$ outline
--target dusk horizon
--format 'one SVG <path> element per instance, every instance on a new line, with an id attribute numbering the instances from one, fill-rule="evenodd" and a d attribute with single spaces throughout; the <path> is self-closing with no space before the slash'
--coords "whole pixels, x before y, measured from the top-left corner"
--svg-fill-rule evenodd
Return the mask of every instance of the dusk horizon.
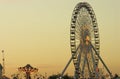
<path id="1" fill-rule="evenodd" d="M 120 52 L 119 48 L 120 42 L 120 35 L 119 37 L 120 31 L 120 11 L 119 6 L 120 0 L 113 1 L 113 0 L 106 1 L 104 0 L 93 1 L 89 0 L 46 0 L 48 1 L 40 0 L 0 0 L 0 38 L 1 36 L 0 43 L 0 53 L 1 51 L 0 58 L 0 62 L 3 66 L 3 59 L 2 50 L 4 50 L 5 63 L 5 75 L 11 78 L 11 75 L 18 73 L 18 68 L 26 66 L 28 64 L 38 69 L 40 74 L 45 75 L 47 72 L 47 76 L 60 73 L 61 74 L 64 68 L 68 62 L 72 55 L 71 52 L 70 38 L 71 22 L 71 18 L 74 11 L 75 6 L 79 3 L 82 2 L 86 2 L 90 4 L 94 11 L 98 25 L 99 30 L 100 46 L 100 55 L 103 60 L 114 76 L 116 74 L 120 75 L 120 61 L 119 63 Z M 75 68 L 73 63 L 72 61 L 64 74 L 68 74 L 72 76 L 74 75 L 74 72 Z M 100 60 L 98 66 L 106 71 Z"/>

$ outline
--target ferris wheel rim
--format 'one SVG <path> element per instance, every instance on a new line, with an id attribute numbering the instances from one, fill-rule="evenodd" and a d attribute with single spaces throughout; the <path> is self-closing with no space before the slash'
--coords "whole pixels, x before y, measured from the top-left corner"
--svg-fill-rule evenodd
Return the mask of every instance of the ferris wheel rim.
<path id="1" fill-rule="evenodd" d="M 70 36 L 70 41 L 71 49 L 72 57 L 75 68 L 76 69 L 78 69 L 78 74 L 80 70 L 79 70 L 77 65 L 76 67 L 76 63 L 79 64 L 75 61 L 77 58 L 77 54 L 74 53 L 77 53 L 76 39 L 75 35 L 76 33 L 74 29 L 76 28 L 76 21 L 78 17 L 79 19 L 78 14 L 81 8 L 85 8 L 88 12 L 91 18 L 93 26 L 94 38 L 95 38 L 94 41 L 95 44 L 94 44 L 97 51 L 99 52 L 100 48 L 100 43 L 99 39 L 100 41 L 99 36 L 98 27 L 96 17 L 94 12 L 91 6 L 86 2 L 81 2 L 77 4 L 74 9 L 73 12 L 71 20 Z M 97 65 L 98 67 L 98 63 L 97 61 Z M 77 45 L 80 46 L 80 44 Z"/>

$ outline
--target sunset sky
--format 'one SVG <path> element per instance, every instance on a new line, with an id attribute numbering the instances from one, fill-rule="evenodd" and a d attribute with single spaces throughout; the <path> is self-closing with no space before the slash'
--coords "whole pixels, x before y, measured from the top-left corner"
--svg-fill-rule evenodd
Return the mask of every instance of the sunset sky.
<path id="1" fill-rule="evenodd" d="M 93 8 L 96 15 L 99 29 L 100 37 L 100 42 L 101 46 L 100 53 L 103 59 L 112 72 L 113 73 L 119 73 L 120 75 L 120 0 L 0 0 L 0 51 L 4 50 L 5 52 L 5 61 L 6 75 L 10 76 L 10 75 L 15 73 L 16 72 L 18 67 L 25 66 L 26 64 L 30 64 L 35 67 L 39 68 L 39 72 L 44 75 L 45 71 L 48 75 L 54 74 L 59 72 L 60 73 L 63 69 L 71 56 L 70 47 L 70 33 L 69 35 L 70 29 L 70 23 L 73 9 L 77 3 L 84 1 L 88 2 Z M 70 74 L 74 73 L 74 70 L 72 62 L 66 73 L 70 73 Z M 2 64 L 2 52 L 0 55 L 0 61 Z"/>

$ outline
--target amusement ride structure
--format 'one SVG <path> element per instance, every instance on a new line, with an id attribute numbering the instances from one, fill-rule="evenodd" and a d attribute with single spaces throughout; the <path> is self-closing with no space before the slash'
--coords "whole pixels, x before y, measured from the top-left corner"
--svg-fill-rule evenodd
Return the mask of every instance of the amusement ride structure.
<path id="1" fill-rule="evenodd" d="M 100 79 L 104 78 L 100 75 L 98 65 L 100 60 L 103 65 L 108 73 L 110 77 L 110 78 L 114 78 L 113 77 L 110 71 L 102 59 L 100 55 L 100 44 L 99 31 L 95 14 L 91 6 L 86 2 L 79 2 L 75 7 L 73 11 L 71 20 L 70 35 L 70 40 L 71 52 L 72 56 L 71 57 L 61 74 L 61 78 L 60 76 L 61 79 L 63 75 L 67 68 L 71 62 L 72 60 L 75 68 L 74 75 L 74 79 Z"/>
<path id="2" fill-rule="evenodd" d="M 31 76 L 30 76 L 32 72 L 37 72 L 39 70 L 37 68 L 33 68 L 30 64 L 27 64 L 27 65 L 23 67 L 19 67 L 18 70 L 24 72 L 25 72 L 26 76 L 26 79 L 31 79 Z"/>
<path id="3" fill-rule="evenodd" d="M 27 65 L 23 67 L 19 67 L 18 69 L 18 73 L 16 73 L 10 76 L 12 76 L 12 79 L 46 79 L 45 76 L 40 75 L 38 72 L 38 68 L 35 68 L 33 67 L 29 64 L 27 64 Z"/>

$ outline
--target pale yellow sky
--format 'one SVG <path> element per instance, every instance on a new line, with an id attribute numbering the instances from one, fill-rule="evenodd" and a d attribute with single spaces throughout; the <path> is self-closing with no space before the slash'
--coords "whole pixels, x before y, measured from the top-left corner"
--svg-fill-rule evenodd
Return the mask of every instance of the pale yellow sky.
<path id="1" fill-rule="evenodd" d="M 110 1 L 104 0 L 65 0 L 14 0 L 0 0 L 0 50 L 4 49 L 5 50 L 6 66 L 6 74 L 9 75 L 14 73 L 18 67 L 23 66 L 24 66 L 29 63 L 30 64 L 36 67 L 38 67 L 41 73 L 47 72 L 49 74 L 58 73 L 56 72 L 61 72 L 70 57 L 71 57 L 69 35 L 70 24 L 72 12 L 74 8 L 77 3 L 82 1 L 86 1 L 91 4 L 93 8 L 96 15 L 99 27 L 100 33 L 101 49 L 101 55 L 104 60 L 113 73 L 120 73 L 119 70 L 120 64 L 119 60 L 120 52 L 119 48 L 120 42 L 120 35 L 119 37 L 120 31 L 120 11 L 119 6 L 120 0 L 108 0 Z M 71 73 L 75 71 L 73 71 L 73 67 L 72 63 L 70 67 L 67 71 L 67 73 Z M 2 64 L 2 55 L 0 55 L 0 61 Z"/>

